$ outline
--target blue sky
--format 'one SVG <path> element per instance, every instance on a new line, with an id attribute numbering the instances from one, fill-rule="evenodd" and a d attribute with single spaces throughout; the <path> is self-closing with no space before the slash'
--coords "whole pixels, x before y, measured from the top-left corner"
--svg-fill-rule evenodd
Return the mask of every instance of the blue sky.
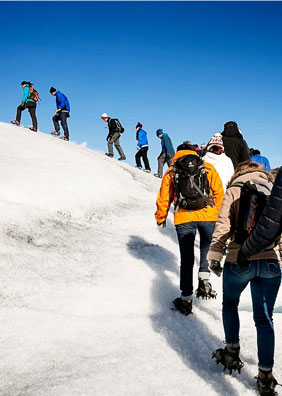
<path id="1" fill-rule="evenodd" d="M 37 111 L 40 130 L 48 133 L 53 130 L 51 118 L 55 110 L 55 99 L 48 93 L 51 85 L 68 95 L 71 105 L 71 118 L 69 122 L 71 139 L 79 143 L 86 141 L 90 148 L 106 151 L 106 125 L 99 117 L 104 112 L 120 119 L 126 130 L 120 140 L 129 161 L 133 165 L 136 150 L 135 127 L 137 121 L 141 121 L 148 133 L 150 146 L 149 154 L 152 170 L 156 170 L 156 157 L 160 151 L 160 142 L 155 135 L 155 129 L 162 128 L 168 132 L 175 146 L 186 139 L 199 144 L 207 141 L 214 132 L 222 131 L 224 122 L 235 120 L 241 129 L 249 146 L 257 148 L 270 159 L 272 168 L 282 165 L 281 143 L 282 131 L 282 101 L 281 97 L 282 69 L 282 2 L 0 2 L 0 13 L 2 94 L 0 98 L 1 121 L 8 122 L 15 117 L 15 111 L 22 94 L 20 84 L 22 80 L 31 80 L 42 98 Z M 23 124 L 30 125 L 29 116 L 27 112 L 23 117 Z"/>

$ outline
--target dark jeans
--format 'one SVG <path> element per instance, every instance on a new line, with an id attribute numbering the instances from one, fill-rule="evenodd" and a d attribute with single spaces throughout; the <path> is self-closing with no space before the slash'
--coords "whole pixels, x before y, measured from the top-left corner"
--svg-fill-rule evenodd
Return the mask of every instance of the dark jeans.
<path id="1" fill-rule="evenodd" d="M 115 133 L 109 138 L 108 143 L 108 153 L 112 156 L 114 155 L 113 150 L 113 144 L 114 144 L 121 158 L 125 158 L 125 155 L 121 147 L 119 142 L 120 134 L 121 133 Z"/>
<path id="2" fill-rule="evenodd" d="M 17 112 L 16 119 L 19 123 L 21 122 L 21 118 L 22 112 L 23 111 L 27 108 L 29 112 L 32 120 L 33 128 L 37 130 L 38 126 L 36 115 L 36 103 L 28 101 L 27 101 L 24 108 L 19 105 L 17 108 Z"/>
<path id="3" fill-rule="evenodd" d="M 58 115 L 57 113 L 52 119 L 54 124 L 55 131 L 59 131 L 60 129 L 59 121 L 61 121 L 61 125 L 63 129 L 64 133 L 64 137 L 68 138 L 69 140 L 69 132 L 67 122 L 67 118 L 69 118 L 69 113 L 60 111 Z"/>
<path id="4" fill-rule="evenodd" d="M 272 259 L 262 259 L 260 260 L 252 260 L 248 266 L 241 269 L 236 263 L 226 262 L 224 266 L 223 277 L 223 321 L 227 346 L 235 347 L 239 346 L 239 331 L 240 325 L 238 313 L 238 307 L 240 296 L 250 281 L 253 309 L 253 316 L 257 331 L 257 340 L 259 367 L 263 370 L 271 370 L 273 366 L 274 362 L 273 358 L 274 354 L 274 330 L 272 321 L 273 309 L 281 281 L 281 269 L 278 260 Z"/>
<path id="5" fill-rule="evenodd" d="M 142 168 L 141 162 L 141 158 L 142 158 L 145 166 L 145 169 L 151 171 L 150 164 L 149 166 L 149 161 L 147 155 L 147 153 L 149 148 L 148 146 L 146 147 L 141 147 L 138 151 L 135 156 L 136 162 L 136 166 L 140 168 Z"/>
<path id="6" fill-rule="evenodd" d="M 193 277 L 194 255 L 194 249 L 196 232 L 198 229 L 200 236 L 200 259 L 199 278 L 208 280 L 210 271 L 208 267 L 207 255 L 215 226 L 215 222 L 190 222 L 176 225 L 176 230 L 179 243 L 181 260 L 180 273 L 180 287 L 183 296 L 191 296 L 193 292 Z"/>
<path id="7" fill-rule="evenodd" d="M 167 163 L 168 167 L 170 167 L 172 163 L 173 157 L 174 157 L 173 155 L 169 155 L 165 153 L 162 153 L 158 158 L 158 174 L 161 178 L 163 175 L 163 168 L 165 163 Z"/>

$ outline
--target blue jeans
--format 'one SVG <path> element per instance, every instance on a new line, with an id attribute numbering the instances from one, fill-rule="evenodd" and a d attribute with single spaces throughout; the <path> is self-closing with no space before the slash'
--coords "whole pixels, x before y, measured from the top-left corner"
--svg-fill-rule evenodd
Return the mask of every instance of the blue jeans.
<path id="1" fill-rule="evenodd" d="M 59 121 L 61 121 L 61 125 L 63 129 L 64 133 L 64 137 L 69 138 L 69 132 L 68 128 L 67 119 L 69 117 L 69 113 L 68 112 L 60 111 L 59 114 L 54 115 L 52 119 L 54 125 L 55 131 L 59 131 L 60 129 Z"/>
<path id="2" fill-rule="evenodd" d="M 176 225 L 176 230 L 179 243 L 181 260 L 180 273 L 180 287 L 183 296 L 191 296 L 193 293 L 193 277 L 194 255 L 194 248 L 196 232 L 198 229 L 200 236 L 200 261 L 199 276 L 204 279 L 208 279 L 210 271 L 208 267 L 207 255 L 215 226 L 215 222 L 190 222 Z"/>
<path id="3" fill-rule="evenodd" d="M 281 270 L 279 260 L 271 259 L 250 260 L 248 267 L 240 268 L 236 263 L 226 262 L 224 266 L 223 277 L 223 322 L 227 346 L 234 347 L 239 346 L 239 329 L 240 325 L 238 311 L 239 300 L 242 292 L 250 281 L 253 310 L 253 316 L 257 330 L 258 364 L 262 370 L 271 370 L 273 366 L 274 362 L 273 358 L 274 354 L 274 330 L 272 321 L 273 309 L 281 281 Z"/>

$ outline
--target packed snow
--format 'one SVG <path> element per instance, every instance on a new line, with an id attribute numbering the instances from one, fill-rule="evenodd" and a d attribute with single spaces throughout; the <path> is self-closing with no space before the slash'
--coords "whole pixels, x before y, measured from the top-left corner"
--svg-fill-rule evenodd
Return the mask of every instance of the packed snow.
<path id="1" fill-rule="evenodd" d="M 257 372 L 256 333 L 253 322 L 249 288 L 243 293 L 241 301 L 241 357 L 245 364 L 241 375 L 224 373 L 211 358 L 212 350 L 223 346 L 224 335 L 221 320 L 221 280 L 213 275 L 211 281 L 218 294 L 217 300 L 194 300 L 193 315 L 186 317 L 170 309 L 171 301 L 179 295 L 179 253 L 171 211 L 166 229 L 159 229 L 154 219 L 155 201 L 161 180 L 128 165 L 71 142 L 65 142 L 40 132 L 35 133 L 23 128 L 0 123 L 1 180 L 0 199 L 1 221 L 0 336 L 0 396 L 179 396 L 226 395 L 230 396 L 255 395 L 255 376 Z M 277 338 L 275 376 L 282 382 L 282 345 L 280 337 L 282 330 L 282 300 L 280 291 L 274 317 Z M 197 262 L 193 281 L 197 287 Z"/>

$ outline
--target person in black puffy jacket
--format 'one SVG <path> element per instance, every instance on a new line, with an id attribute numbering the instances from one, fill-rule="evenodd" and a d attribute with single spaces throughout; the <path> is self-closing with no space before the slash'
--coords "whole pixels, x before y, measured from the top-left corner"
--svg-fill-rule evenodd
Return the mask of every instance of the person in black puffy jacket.
<path id="1" fill-rule="evenodd" d="M 243 139 L 242 133 L 240 131 L 235 121 L 230 121 L 225 123 L 223 132 L 221 133 L 224 147 L 225 154 L 232 160 L 234 168 L 235 170 L 239 163 L 246 161 L 250 158 L 249 151 L 248 147 L 246 143 Z"/>
<path id="2" fill-rule="evenodd" d="M 280 167 L 272 189 L 271 194 L 265 207 L 263 213 L 260 217 L 256 226 L 251 234 L 242 246 L 238 254 L 237 264 L 242 267 L 248 264 L 248 258 L 266 249 L 276 241 L 279 239 L 282 232 L 282 167 Z M 280 255 L 281 257 L 282 244 L 280 239 Z"/>

